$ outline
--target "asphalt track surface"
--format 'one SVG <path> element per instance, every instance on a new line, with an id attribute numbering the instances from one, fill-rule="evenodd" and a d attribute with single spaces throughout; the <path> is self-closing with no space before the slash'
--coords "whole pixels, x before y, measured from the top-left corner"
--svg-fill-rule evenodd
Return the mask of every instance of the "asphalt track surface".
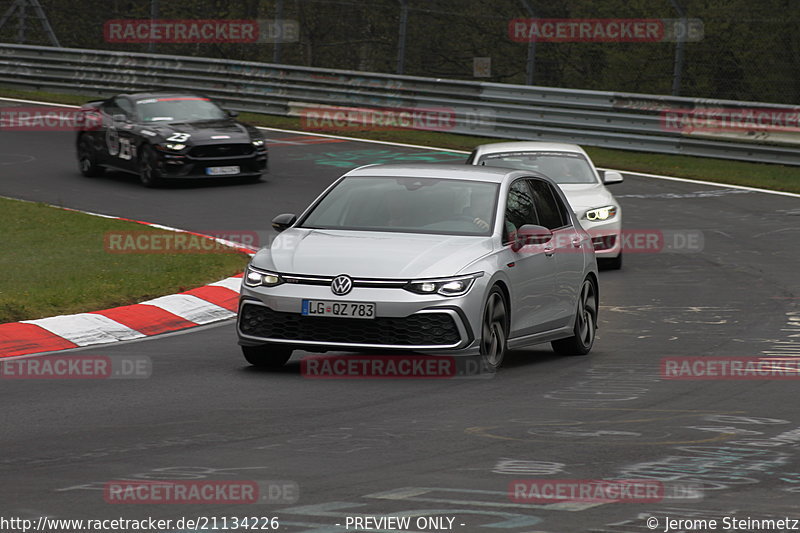
<path id="1" fill-rule="evenodd" d="M 629 175 L 613 191 L 622 203 L 627 229 L 701 231 L 703 248 L 692 253 L 628 253 L 622 271 L 602 271 L 600 327 L 593 352 L 587 357 L 556 357 L 546 345 L 510 353 L 502 371 L 490 378 L 438 380 L 321 380 L 302 377 L 297 356 L 281 371 L 261 371 L 248 366 L 239 353 L 232 321 L 141 341 L 70 351 L 70 355 L 149 356 L 153 365 L 150 379 L 112 380 L 0 380 L 0 517 L 98 519 L 260 516 L 280 518 L 280 532 L 342 532 L 346 516 L 399 514 L 455 517 L 454 532 L 647 532 L 646 517 L 656 517 L 663 532 L 665 518 L 798 518 L 800 420 L 795 381 L 757 380 L 675 381 L 660 378 L 660 362 L 663 357 L 706 356 L 800 357 L 800 284 L 797 279 L 800 203 L 797 198 Z M 0 132 L 0 194 L 201 231 L 256 231 L 268 239 L 270 219 L 277 213 L 298 212 L 344 170 L 360 164 L 406 160 L 463 160 L 463 156 L 425 150 L 354 142 L 308 143 L 285 133 L 270 132 L 270 178 L 260 184 L 204 184 L 149 190 L 125 174 L 90 180 L 77 174 L 72 133 Z M 300 497 L 296 503 L 236 505 L 108 504 L 104 499 L 104 484 L 117 479 L 286 480 L 298 484 Z M 511 502 L 508 483 L 518 479 L 602 479 L 653 479 L 704 489 L 653 503 L 537 504 Z"/>

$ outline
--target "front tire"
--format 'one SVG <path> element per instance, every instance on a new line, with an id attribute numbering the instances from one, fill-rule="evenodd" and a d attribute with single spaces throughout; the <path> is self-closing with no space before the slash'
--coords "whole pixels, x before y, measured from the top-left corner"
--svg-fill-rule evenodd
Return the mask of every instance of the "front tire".
<path id="1" fill-rule="evenodd" d="M 157 168 L 157 156 L 152 147 L 147 145 L 143 146 L 139 160 L 139 178 L 141 183 L 146 187 L 152 188 L 157 187 L 163 182 L 163 180 Z"/>
<path id="2" fill-rule="evenodd" d="M 577 308 L 573 336 L 551 342 L 552 350 L 561 355 L 585 355 L 589 353 L 595 340 L 597 319 L 597 290 L 593 279 L 587 278 L 582 285 Z"/>
<path id="3" fill-rule="evenodd" d="M 263 368 L 276 369 L 281 367 L 291 358 L 293 350 L 291 347 L 280 345 L 262 345 L 258 346 L 241 346 L 243 354 L 247 362 L 256 367 Z"/>
<path id="4" fill-rule="evenodd" d="M 104 175 L 105 168 L 97 164 L 97 154 L 92 144 L 91 137 L 86 134 L 82 134 L 78 141 L 78 156 L 79 168 L 82 175 L 86 177 L 96 177 Z"/>
<path id="5" fill-rule="evenodd" d="M 495 371 L 501 366 L 507 351 L 508 321 L 507 305 L 502 291 L 495 285 L 491 290 L 486 302 L 482 321 L 480 351 L 485 367 L 491 371 Z"/>
<path id="6" fill-rule="evenodd" d="M 621 270 L 623 255 L 621 250 L 617 257 L 611 258 L 604 258 L 598 260 L 598 266 L 604 270 Z"/>

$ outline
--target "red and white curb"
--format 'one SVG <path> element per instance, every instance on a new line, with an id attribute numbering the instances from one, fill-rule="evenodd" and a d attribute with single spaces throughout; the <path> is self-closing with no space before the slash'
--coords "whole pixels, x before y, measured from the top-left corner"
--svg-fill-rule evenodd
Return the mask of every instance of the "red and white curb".
<path id="1" fill-rule="evenodd" d="M 0 358 L 63 350 L 86 346 L 138 339 L 216 322 L 234 317 L 237 311 L 239 291 L 242 274 L 222 280 L 181 293 L 161 297 L 135 304 L 97 311 L 0 324 Z M 256 250 L 230 241 L 161 225 L 101 214 L 62 208 L 102 217 L 134 222 L 159 229 L 190 234 L 213 240 L 252 256 Z"/>

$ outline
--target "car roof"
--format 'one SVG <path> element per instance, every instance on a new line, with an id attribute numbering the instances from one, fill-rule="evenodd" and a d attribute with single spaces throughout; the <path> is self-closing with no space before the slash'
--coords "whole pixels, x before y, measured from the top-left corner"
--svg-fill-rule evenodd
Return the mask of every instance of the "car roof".
<path id="1" fill-rule="evenodd" d="M 201 98 L 207 98 L 207 97 L 199 94 L 188 92 L 159 91 L 157 92 L 145 92 L 121 94 L 117 96 L 128 98 L 134 100 L 149 98 L 180 97 Z"/>
<path id="2" fill-rule="evenodd" d="M 523 141 L 518 142 L 508 142 L 492 143 L 480 145 L 475 148 L 476 152 L 482 154 L 517 151 L 552 151 L 578 153 L 585 155 L 585 150 L 576 144 L 562 143 Z"/>
<path id="3" fill-rule="evenodd" d="M 535 171 L 528 171 L 496 167 L 425 163 L 419 164 L 392 164 L 363 166 L 347 172 L 344 176 L 399 177 L 417 177 L 462 180 L 469 180 L 501 183 L 507 179 L 513 179 L 518 177 L 527 176 L 542 178 L 552 181 L 545 175 Z"/>

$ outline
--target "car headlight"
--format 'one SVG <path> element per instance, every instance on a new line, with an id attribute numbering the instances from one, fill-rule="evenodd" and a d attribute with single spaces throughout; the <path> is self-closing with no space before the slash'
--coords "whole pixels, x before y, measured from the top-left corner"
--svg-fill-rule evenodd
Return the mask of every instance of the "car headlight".
<path id="1" fill-rule="evenodd" d="M 261 147 L 264 146 L 265 142 L 263 139 L 253 139 L 251 142 L 253 146 L 257 147 Z"/>
<path id="2" fill-rule="evenodd" d="M 617 207 L 612 205 L 600 207 L 587 210 L 584 217 L 590 221 L 602 221 L 610 219 L 617 215 Z"/>
<path id="3" fill-rule="evenodd" d="M 284 281 L 278 273 L 259 270 L 249 266 L 244 277 L 244 284 L 250 287 L 257 287 L 261 286 L 268 287 L 273 287 L 282 284 Z"/>
<path id="4" fill-rule="evenodd" d="M 483 272 L 448 278 L 440 278 L 425 280 L 417 280 L 409 282 L 404 288 L 409 291 L 419 294 L 438 294 L 444 296 L 461 296 L 467 293 L 474 283 L 475 279 L 483 276 Z"/>
<path id="5" fill-rule="evenodd" d="M 185 144 L 177 143 L 166 143 L 158 146 L 162 148 L 169 151 L 180 151 L 187 147 L 186 146 Z"/>

